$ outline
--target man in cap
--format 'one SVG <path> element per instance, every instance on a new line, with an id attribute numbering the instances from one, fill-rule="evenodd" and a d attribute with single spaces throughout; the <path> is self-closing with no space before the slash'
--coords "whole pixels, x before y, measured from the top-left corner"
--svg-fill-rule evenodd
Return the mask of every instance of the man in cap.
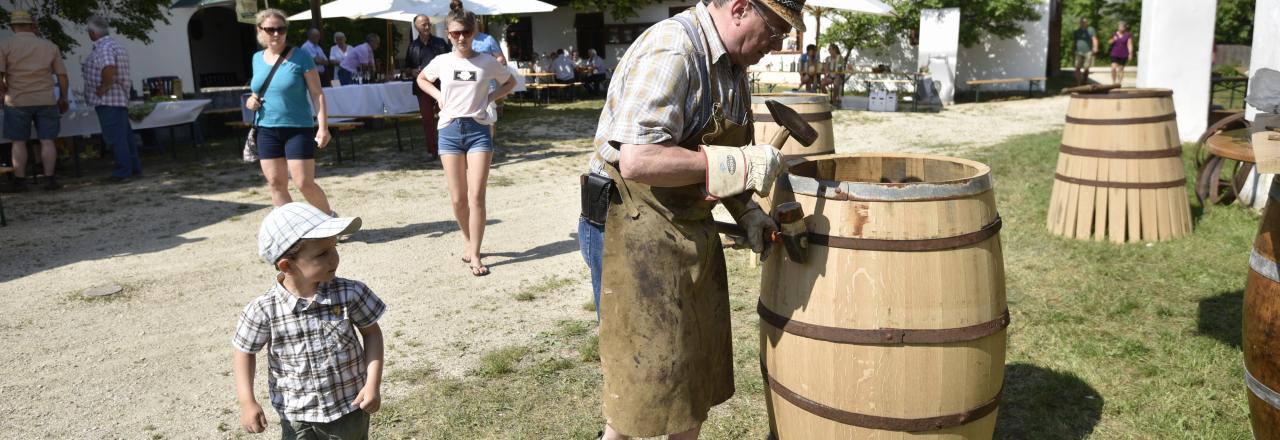
<path id="1" fill-rule="evenodd" d="M 594 199 L 600 184 L 616 188 L 603 190 L 607 213 L 586 205 L 580 225 L 581 244 L 594 275 L 603 269 L 599 302 L 605 439 L 666 435 L 677 440 L 697 438 L 710 408 L 733 395 L 732 359 L 727 273 L 720 241 L 711 220 L 711 208 L 719 200 L 747 231 L 754 252 L 765 252 L 765 238 L 778 227 L 751 199 L 751 193 L 766 194 L 782 170 L 779 151 L 768 145 L 748 145 L 752 135 L 747 68 L 781 46 L 793 27 L 803 30 L 803 0 L 709 0 L 653 26 L 636 40 L 618 65 L 597 128 L 591 174 L 584 177 L 585 199 Z"/>
<path id="2" fill-rule="evenodd" d="M 4 137 L 12 140 L 12 161 L 16 179 L 13 189 L 17 191 L 25 190 L 26 165 L 28 159 L 27 140 L 31 138 L 31 128 L 34 123 L 41 148 L 41 159 L 46 180 L 45 188 L 52 190 L 60 187 L 55 176 L 57 152 L 54 142 L 60 130 L 60 115 L 68 110 L 68 77 L 57 45 L 35 36 L 36 26 L 32 17 L 26 10 L 14 10 L 10 15 L 10 23 L 14 35 L 0 43 L 0 92 L 4 92 Z M 58 93 L 55 101 L 53 78 L 56 74 Z"/>
<path id="3" fill-rule="evenodd" d="M 85 82 L 85 99 L 88 104 L 94 106 L 101 126 L 103 139 L 112 148 L 115 165 L 108 182 L 119 183 L 143 174 L 139 154 L 139 142 L 135 140 L 127 109 L 132 83 L 130 77 L 130 66 L 128 53 L 110 34 L 109 22 L 103 16 L 93 16 L 87 22 L 90 39 L 94 42 L 93 49 L 82 65 L 82 71 Z"/>

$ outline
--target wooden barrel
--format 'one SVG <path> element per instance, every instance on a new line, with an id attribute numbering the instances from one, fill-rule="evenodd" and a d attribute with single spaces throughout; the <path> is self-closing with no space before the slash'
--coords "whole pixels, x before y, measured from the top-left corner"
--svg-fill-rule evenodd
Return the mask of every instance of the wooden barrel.
<path id="1" fill-rule="evenodd" d="M 795 110 L 802 118 L 810 123 L 818 133 L 818 138 L 810 147 L 804 147 L 793 139 L 788 139 L 782 151 L 786 155 L 807 155 L 834 153 L 834 139 L 831 108 L 826 95 L 811 93 L 771 93 L 752 95 L 752 109 L 754 120 L 754 138 L 756 143 L 768 143 L 781 127 L 774 121 L 765 104 L 766 100 L 775 100 Z"/>
<path id="2" fill-rule="evenodd" d="M 803 206 L 808 234 L 807 263 L 792 263 L 780 249 L 771 253 L 763 269 L 760 304 L 761 359 L 771 426 L 778 439 L 990 439 L 1002 390 L 1008 321 L 1002 253 L 998 232 L 1001 226 L 988 166 L 977 162 L 939 156 L 906 154 L 835 154 L 792 159 L 789 173 L 779 180 L 773 203 L 795 200 Z"/>
<path id="3" fill-rule="evenodd" d="M 1273 183 L 1270 190 L 1271 203 L 1267 205 L 1249 260 L 1250 267 L 1243 302 L 1243 331 L 1244 379 L 1247 391 L 1254 437 L 1261 440 L 1280 439 L 1280 339 L 1273 336 L 1280 332 L 1280 264 L 1276 264 L 1280 257 L 1280 202 L 1280 187 Z"/>
<path id="4" fill-rule="evenodd" d="M 1070 238 L 1101 240 L 1106 236 L 1115 243 L 1161 241 L 1189 234 L 1192 226 L 1185 184 L 1186 180 L 1171 91 L 1154 89 L 1117 89 L 1105 94 L 1073 94 L 1068 108 L 1046 225 L 1052 233 Z"/>

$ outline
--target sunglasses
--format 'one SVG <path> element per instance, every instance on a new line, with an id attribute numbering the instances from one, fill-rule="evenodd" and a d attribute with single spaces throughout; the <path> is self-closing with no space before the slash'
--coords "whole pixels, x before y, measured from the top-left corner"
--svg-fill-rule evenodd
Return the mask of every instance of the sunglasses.
<path id="1" fill-rule="evenodd" d="M 270 35 L 284 35 L 287 30 L 287 26 L 273 27 L 265 27 L 259 26 L 259 29 L 266 33 Z"/>
<path id="2" fill-rule="evenodd" d="M 455 39 L 459 39 L 465 36 L 471 36 L 474 30 L 464 30 L 462 31 L 447 31 L 448 35 Z"/>

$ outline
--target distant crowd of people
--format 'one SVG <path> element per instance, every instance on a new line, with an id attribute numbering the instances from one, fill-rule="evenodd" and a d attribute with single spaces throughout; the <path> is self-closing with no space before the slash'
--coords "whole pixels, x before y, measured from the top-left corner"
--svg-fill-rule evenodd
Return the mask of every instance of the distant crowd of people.
<path id="1" fill-rule="evenodd" d="M 534 60 L 531 64 L 532 71 L 542 73 L 553 73 L 554 83 L 567 84 L 581 82 L 590 94 L 599 95 L 605 92 L 602 86 L 609 77 L 609 71 L 606 66 L 604 60 L 595 49 L 588 49 L 584 57 L 576 50 L 567 51 L 561 48 L 544 54 L 534 53 Z"/>

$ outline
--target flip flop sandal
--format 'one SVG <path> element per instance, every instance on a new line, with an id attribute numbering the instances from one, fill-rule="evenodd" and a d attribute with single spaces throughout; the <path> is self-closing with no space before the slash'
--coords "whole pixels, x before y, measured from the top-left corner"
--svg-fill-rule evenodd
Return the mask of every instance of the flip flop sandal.
<path id="1" fill-rule="evenodd" d="M 482 264 L 477 266 L 469 266 L 470 269 L 473 276 L 480 277 L 489 275 L 490 273 L 489 269 L 484 265 Z"/>

